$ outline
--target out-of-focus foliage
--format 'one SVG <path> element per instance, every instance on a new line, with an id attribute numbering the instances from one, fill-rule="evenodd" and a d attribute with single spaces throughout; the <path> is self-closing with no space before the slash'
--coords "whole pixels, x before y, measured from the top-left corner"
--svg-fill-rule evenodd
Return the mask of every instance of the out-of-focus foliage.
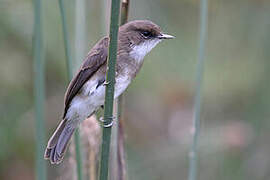
<path id="1" fill-rule="evenodd" d="M 270 1 L 264 0 L 218 0 L 209 2 L 209 31 L 203 89 L 202 120 L 202 127 L 200 139 L 199 170 L 199 179 L 206 180 L 242 180 L 246 179 L 261 180 L 268 180 L 270 176 L 270 146 L 268 142 L 270 135 L 270 110 L 270 87 L 269 82 L 270 70 Z M 163 42 L 156 47 L 147 57 L 141 72 L 128 90 L 125 105 L 125 122 L 129 176 L 131 180 L 146 179 L 150 180 L 177 179 L 186 179 L 188 170 L 188 150 L 190 143 L 190 125 L 191 125 L 197 50 L 198 30 L 199 1 L 195 0 L 131 0 L 130 19 L 149 19 L 160 25 L 164 31 L 174 35 L 176 39 Z M 31 0 L 1 0 L 0 5 L 0 99 L 0 179 L 34 179 L 34 156 L 33 83 L 32 60 L 33 6 Z M 46 131 L 51 134 L 62 115 L 64 93 L 67 83 L 60 15 L 57 1 L 43 1 L 44 34 L 46 55 L 46 122 L 47 126 Z M 106 0 L 88 0 L 87 5 L 87 28 L 86 47 L 91 48 L 97 40 L 106 34 L 108 25 Z M 71 47 L 74 52 L 74 1 L 68 0 L 64 2 L 67 8 L 69 33 L 72 41 Z M 49 178 L 54 179 L 58 176 L 61 168 L 49 165 Z M 75 69 L 79 66 L 80 62 L 76 62 Z"/>

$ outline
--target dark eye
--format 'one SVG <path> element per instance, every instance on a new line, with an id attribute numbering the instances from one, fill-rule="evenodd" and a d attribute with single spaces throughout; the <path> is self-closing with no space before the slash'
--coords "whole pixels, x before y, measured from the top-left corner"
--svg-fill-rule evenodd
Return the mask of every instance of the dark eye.
<path id="1" fill-rule="evenodd" d="M 143 31 L 141 32 L 144 37 L 146 38 L 150 38 L 152 35 L 150 31 Z"/>

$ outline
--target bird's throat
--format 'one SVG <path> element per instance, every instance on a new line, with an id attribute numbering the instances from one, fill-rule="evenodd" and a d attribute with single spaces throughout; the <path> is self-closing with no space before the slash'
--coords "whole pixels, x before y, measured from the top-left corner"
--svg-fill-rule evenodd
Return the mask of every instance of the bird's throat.
<path id="1" fill-rule="evenodd" d="M 143 60 L 146 54 L 147 54 L 162 40 L 158 39 L 152 39 L 154 40 L 149 40 L 145 42 L 143 42 L 138 45 L 134 45 L 131 51 L 130 52 L 130 56 L 135 60 L 139 62 L 137 63 L 141 63 Z"/>

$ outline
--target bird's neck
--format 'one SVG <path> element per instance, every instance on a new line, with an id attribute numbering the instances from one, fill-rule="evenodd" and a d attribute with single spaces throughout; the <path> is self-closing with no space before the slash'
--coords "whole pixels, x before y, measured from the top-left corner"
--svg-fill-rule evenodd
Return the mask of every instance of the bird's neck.
<path id="1" fill-rule="evenodd" d="M 149 53 L 161 40 L 158 39 L 150 40 L 143 42 L 142 42 L 137 45 L 131 43 L 128 39 L 120 38 L 118 44 L 118 61 L 117 65 L 121 67 L 120 69 L 124 69 L 128 70 L 130 75 L 134 77 L 136 76 L 136 75 L 139 71 L 143 63 L 143 62 L 145 55 Z"/>

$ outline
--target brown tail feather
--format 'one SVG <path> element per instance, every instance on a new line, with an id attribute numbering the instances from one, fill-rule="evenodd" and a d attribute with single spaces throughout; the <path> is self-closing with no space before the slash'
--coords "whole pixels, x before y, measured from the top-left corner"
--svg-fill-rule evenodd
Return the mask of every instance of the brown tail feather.
<path id="1" fill-rule="evenodd" d="M 76 127 L 72 126 L 69 125 L 65 119 L 61 121 L 54 133 L 48 142 L 48 144 L 44 154 L 44 158 L 47 159 L 49 159 L 52 164 L 58 164 L 62 161 L 68 145 Z"/>

